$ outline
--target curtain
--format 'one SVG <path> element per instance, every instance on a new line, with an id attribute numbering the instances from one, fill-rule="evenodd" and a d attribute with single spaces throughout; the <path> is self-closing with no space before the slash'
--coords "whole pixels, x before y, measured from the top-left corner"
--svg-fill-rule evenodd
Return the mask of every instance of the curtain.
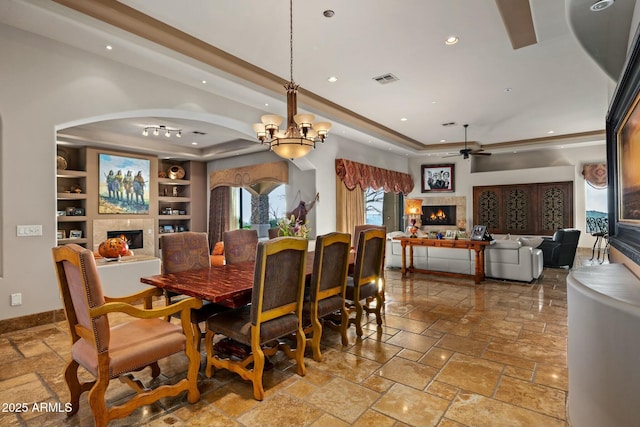
<path id="1" fill-rule="evenodd" d="M 348 190 L 353 190 L 359 185 L 362 191 L 368 188 L 372 188 L 377 190 L 381 188 L 386 192 L 392 191 L 396 193 L 401 193 L 408 194 L 413 190 L 414 184 L 412 176 L 408 174 L 372 166 L 344 159 L 335 159 L 336 173 Z"/>
<path id="2" fill-rule="evenodd" d="M 597 189 L 603 189 L 607 188 L 608 183 L 607 178 L 607 167 L 606 163 L 594 163 L 590 164 L 584 164 L 583 167 L 582 174 L 588 184 Z"/>
<path id="3" fill-rule="evenodd" d="M 210 252 L 216 242 L 222 241 L 222 236 L 223 232 L 229 230 L 230 194 L 231 192 L 229 187 L 225 186 L 220 186 L 211 190 L 210 195 L 209 220 L 209 238 Z"/>
<path id="4" fill-rule="evenodd" d="M 357 187 L 350 192 L 342 181 L 336 178 L 336 232 L 353 233 L 355 226 L 360 225 L 365 223 L 365 208 L 364 191 Z"/>

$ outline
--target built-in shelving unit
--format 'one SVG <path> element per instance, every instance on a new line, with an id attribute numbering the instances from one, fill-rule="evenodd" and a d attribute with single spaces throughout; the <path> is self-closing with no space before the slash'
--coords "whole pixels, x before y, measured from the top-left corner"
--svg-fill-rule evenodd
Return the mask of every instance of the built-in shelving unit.
<path id="1" fill-rule="evenodd" d="M 84 148 L 65 147 L 58 147 L 57 154 L 56 190 L 57 194 L 57 216 L 58 244 L 75 243 L 86 246 L 90 232 L 90 225 L 87 221 L 86 211 L 87 207 L 87 189 L 86 152 Z"/>

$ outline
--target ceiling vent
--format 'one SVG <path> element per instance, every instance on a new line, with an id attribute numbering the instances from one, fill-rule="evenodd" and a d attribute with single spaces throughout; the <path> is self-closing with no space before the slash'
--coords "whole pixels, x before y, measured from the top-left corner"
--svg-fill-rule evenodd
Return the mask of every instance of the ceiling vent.
<path id="1" fill-rule="evenodd" d="M 195 131 L 191 132 L 195 135 L 206 135 L 206 133 L 205 132 L 197 131 Z"/>
<path id="2" fill-rule="evenodd" d="M 442 126 L 445 127 L 455 126 L 457 124 L 454 122 L 448 122 L 446 123 L 442 123 Z"/>
<path id="3" fill-rule="evenodd" d="M 386 84 L 398 81 L 399 79 L 394 75 L 390 73 L 388 73 L 383 75 L 372 78 L 376 81 L 381 84 Z"/>

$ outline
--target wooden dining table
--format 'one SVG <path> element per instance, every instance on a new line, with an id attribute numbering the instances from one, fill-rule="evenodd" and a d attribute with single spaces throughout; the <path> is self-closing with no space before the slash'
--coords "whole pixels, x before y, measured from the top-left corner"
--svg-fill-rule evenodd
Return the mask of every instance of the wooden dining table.
<path id="1" fill-rule="evenodd" d="M 194 297 L 216 303 L 231 308 L 237 308 L 247 304 L 251 301 L 251 295 L 253 287 L 254 273 L 254 262 L 244 262 L 235 264 L 227 264 L 220 266 L 212 266 L 208 268 L 188 270 L 182 272 L 162 274 L 144 277 L 139 280 L 143 283 L 155 286 L 164 290 Z M 306 271 L 307 279 L 312 275 L 315 251 L 307 252 Z M 351 265 L 354 261 L 354 257 L 352 253 L 350 260 Z"/>

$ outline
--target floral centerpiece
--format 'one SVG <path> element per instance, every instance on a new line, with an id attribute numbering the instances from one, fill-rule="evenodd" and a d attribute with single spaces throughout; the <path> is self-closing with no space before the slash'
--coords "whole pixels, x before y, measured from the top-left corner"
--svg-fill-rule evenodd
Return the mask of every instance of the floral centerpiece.
<path id="1" fill-rule="evenodd" d="M 293 216 L 292 214 L 290 218 L 283 218 L 278 221 L 278 236 L 284 236 L 299 237 L 303 238 L 308 239 L 311 228 L 308 226 L 306 220 L 304 223 Z"/>

